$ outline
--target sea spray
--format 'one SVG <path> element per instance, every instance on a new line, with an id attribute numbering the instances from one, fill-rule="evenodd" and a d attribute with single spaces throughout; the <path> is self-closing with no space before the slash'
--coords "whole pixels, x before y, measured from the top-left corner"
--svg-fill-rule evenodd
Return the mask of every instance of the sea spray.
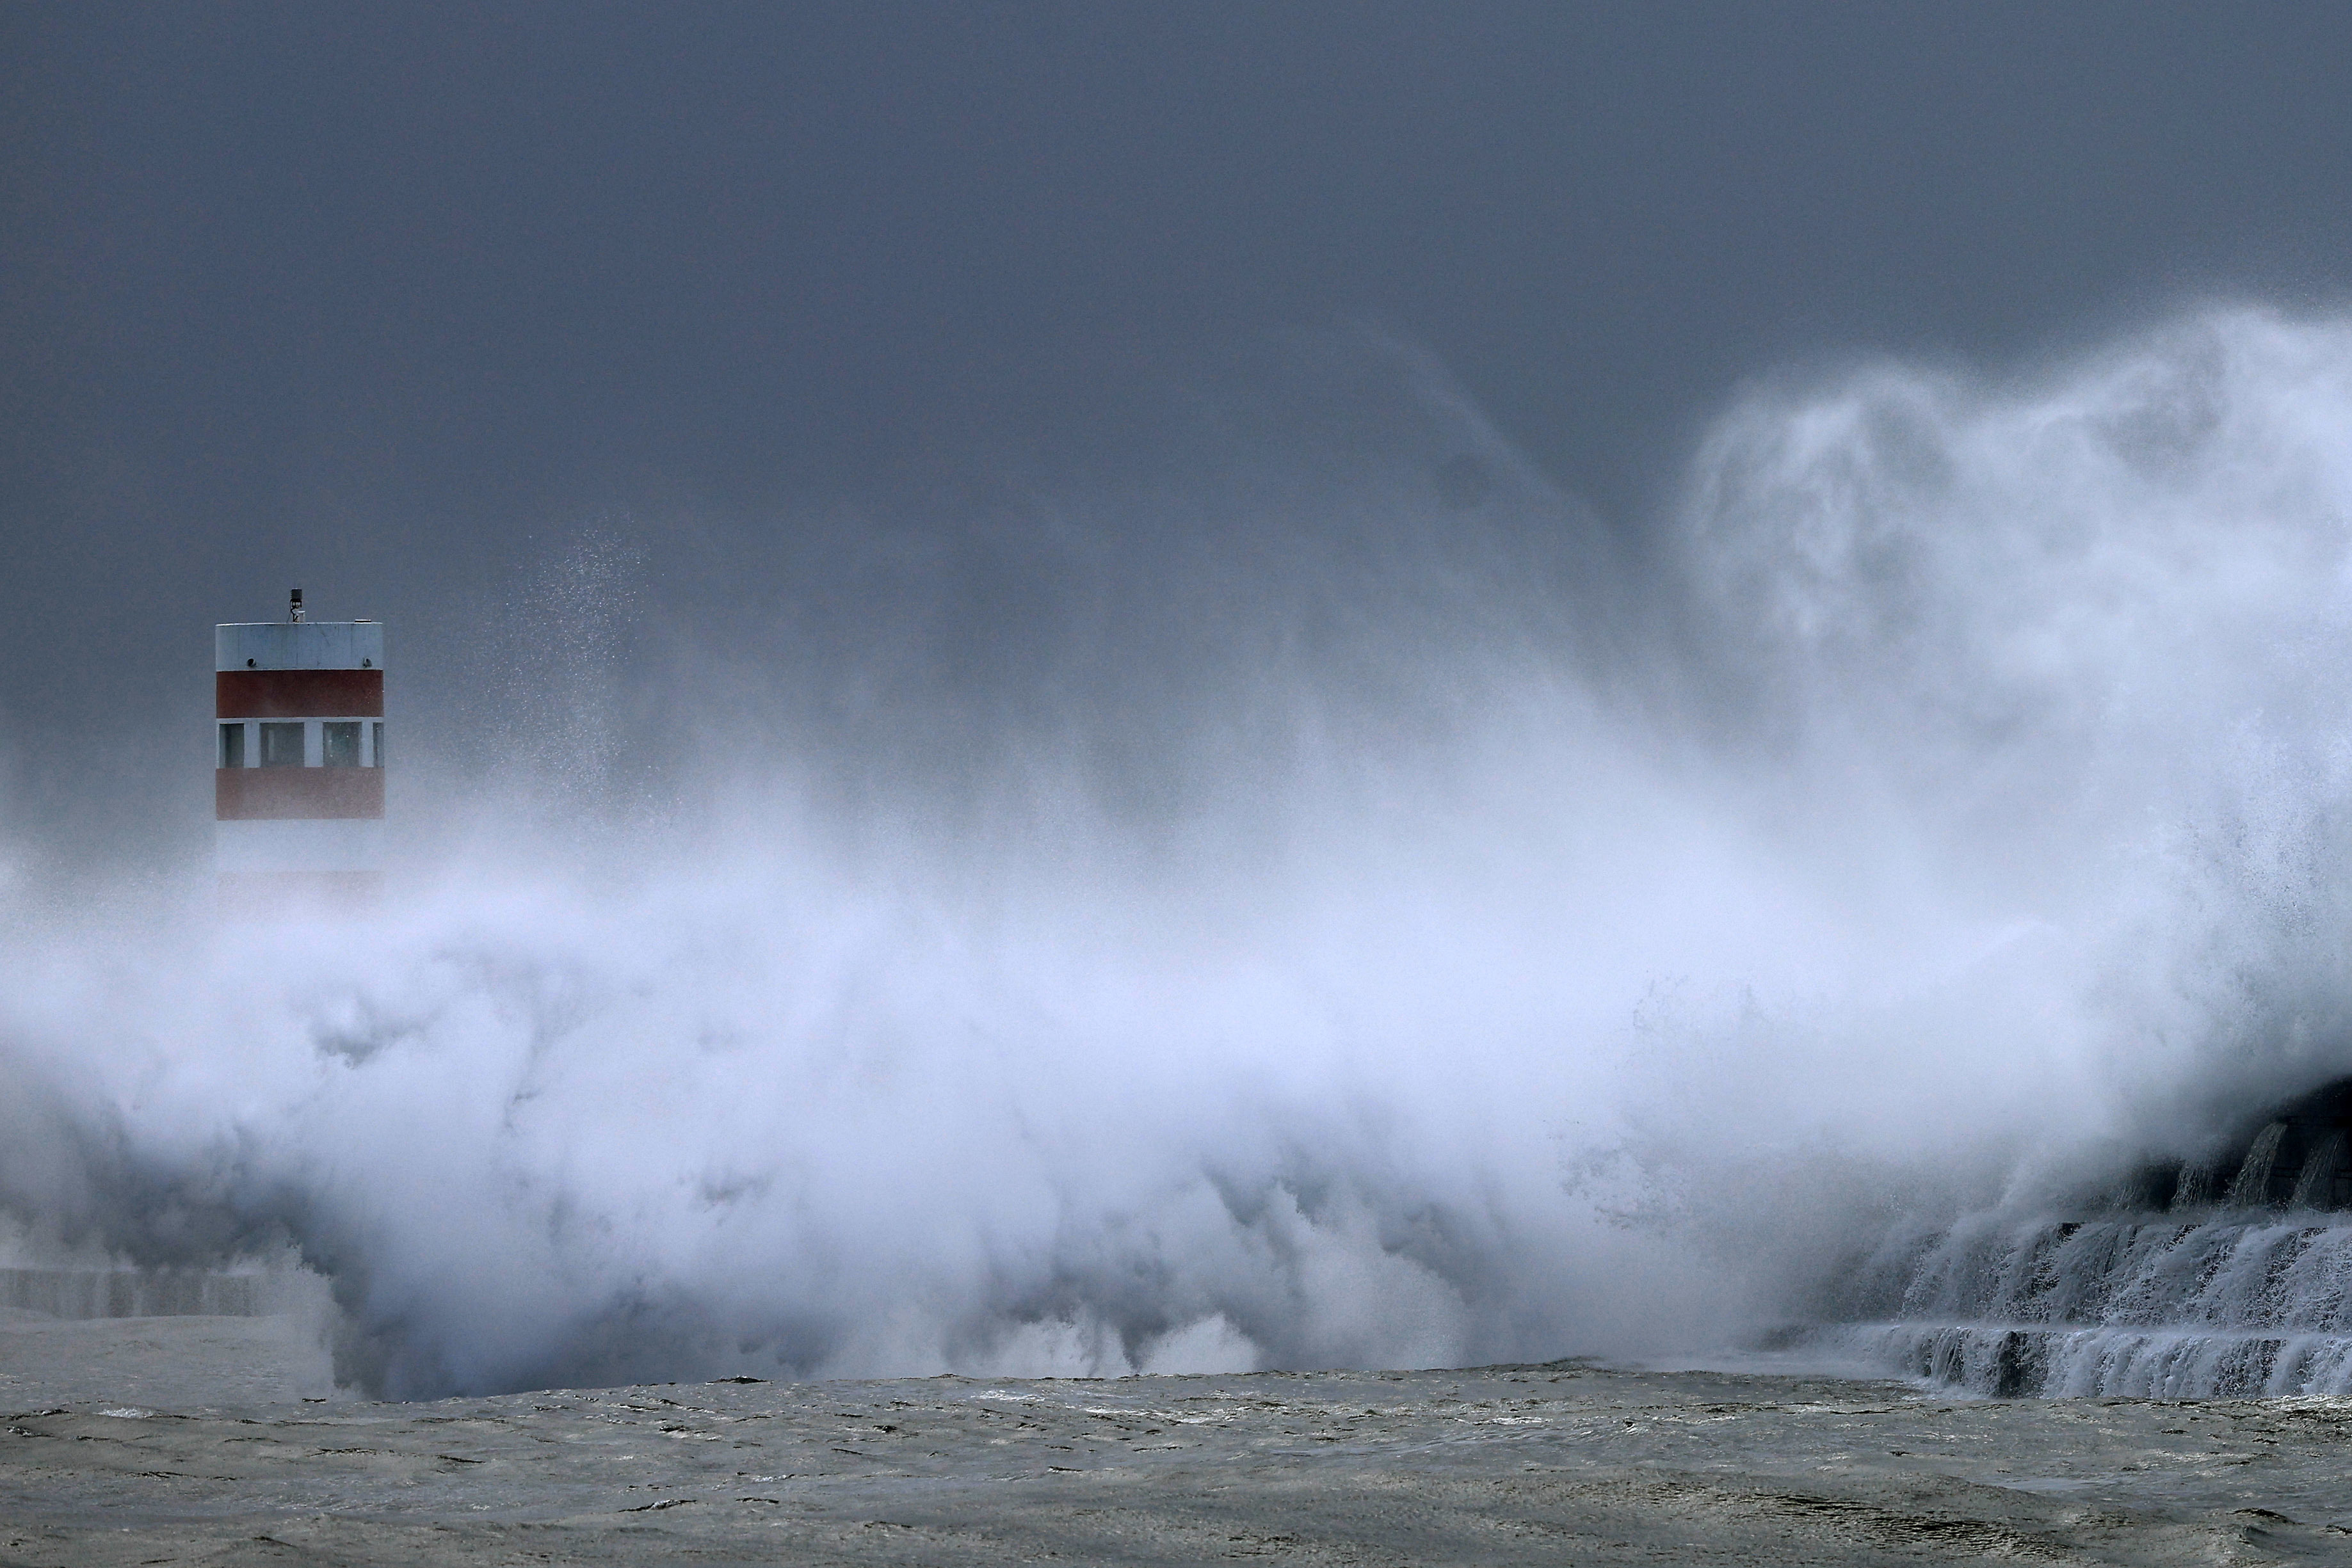
<path id="1" fill-rule="evenodd" d="M 158 1265 L 295 1245 L 335 1282 L 377 1388 L 403 1395 L 688 1375 L 1450 1364 L 1727 1343 L 1839 1293 L 1857 1244 L 1917 1246 L 1889 1303 L 1844 1315 L 1956 1334 L 1966 1363 L 1979 1332 L 2326 1341 L 2329 1241 L 2270 1241 L 2271 1220 L 2164 1218 L 2157 1231 L 2007 1229 L 2157 1162 L 2193 1168 L 2251 1113 L 2352 1067 L 2346 800 L 2352 796 L 2352 326 L 2248 310 L 2193 315 L 2082 361 L 2005 379 L 1882 364 L 1752 389 L 1715 422 L 1653 549 L 1622 554 L 1419 365 L 1373 357 L 1391 412 L 1322 447 L 1034 498 L 1011 523 L 874 530 L 817 559 L 731 535 L 694 576 L 650 550 L 628 622 L 633 658 L 594 671 L 646 725 L 562 723 L 623 758 L 567 790 L 561 755 L 453 703 L 420 737 L 402 890 L 373 925 L 226 928 L 167 889 L 11 892 L 0 1038 L 8 1096 L 0 1186 L 37 1229 Z M 2065 1388 L 2110 1362 L 2154 1383 L 2164 1354 L 2084 1350 L 1989 1382 Z M 2193 1289 L 2168 1269 L 2261 1255 Z M 467 773 L 456 759 L 496 743 L 514 766 Z"/>

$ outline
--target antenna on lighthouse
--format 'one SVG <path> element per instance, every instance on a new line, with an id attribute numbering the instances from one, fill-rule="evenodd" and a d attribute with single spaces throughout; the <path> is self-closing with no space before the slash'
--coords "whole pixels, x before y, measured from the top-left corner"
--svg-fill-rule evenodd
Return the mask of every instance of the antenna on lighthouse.
<path id="1" fill-rule="evenodd" d="M 304 619 L 302 589 L 297 587 L 290 590 L 289 622 L 297 623 L 302 622 Z"/>

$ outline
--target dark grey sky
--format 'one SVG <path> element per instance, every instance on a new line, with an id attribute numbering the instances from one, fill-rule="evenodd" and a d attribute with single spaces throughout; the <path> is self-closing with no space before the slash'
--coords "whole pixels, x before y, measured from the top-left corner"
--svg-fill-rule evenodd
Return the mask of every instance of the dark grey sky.
<path id="1" fill-rule="evenodd" d="M 983 452 L 1045 463 L 1137 439 L 1169 377 L 1273 332 L 1364 322 L 1425 347 L 1551 476 L 1635 531 L 1696 423 L 1738 377 L 1815 355 L 1886 349 L 2000 363 L 2209 289 L 2332 303 L 2352 269 L 2352 10 L 2338 5 L 16 5 L 0 12 L 0 360 L 1 725 L 148 702 L 143 660 L 173 656 L 191 625 L 271 610 L 282 581 L 309 580 L 324 613 L 398 612 L 429 585 L 498 575 L 532 535 L 604 509 L 758 515 L 800 497 L 876 495 Z M 156 647 L 79 652 L 61 629 L 86 613 L 147 619 Z M 366 606 L 319 590 L 331 579 L 372 587 Z"/>

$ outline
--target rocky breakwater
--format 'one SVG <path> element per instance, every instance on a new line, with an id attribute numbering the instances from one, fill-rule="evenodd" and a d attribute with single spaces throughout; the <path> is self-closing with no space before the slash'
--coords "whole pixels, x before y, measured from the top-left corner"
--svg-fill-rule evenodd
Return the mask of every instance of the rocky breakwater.
<path id="1" fill-rule="evenodd" d="M 1999 1211 L 1977 1214 L 1944 1227 L 1906 1227 L 1887 1234 L 1851 1274 L 1838 1300 L 1840 1322 L 1792 1332 L 1791 1341 L 1984 1396 L 2214 1397 L 2352 1393 L 2352 1081 L 2331 1085 L 2277 1112 L 2226 1145 L 2216 1158 L 2135 1172 L 2103 1206 L 2063 1213 Z"/>

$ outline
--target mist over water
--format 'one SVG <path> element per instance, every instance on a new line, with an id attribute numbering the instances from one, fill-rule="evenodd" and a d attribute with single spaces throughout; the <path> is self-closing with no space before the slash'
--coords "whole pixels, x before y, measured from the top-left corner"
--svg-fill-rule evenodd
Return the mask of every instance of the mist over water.
<path id="1" fill-rule="evenodd" d="M 393 627 L 399 892 L 373 920 L 221 926 L 201 886 L 16 877 L 0 940 L 0 1195 L 30 1238 L 162 1262 L 300 1249 L 351 1315 L 350 1372 L 394 1395 L 744 1374 L 1070 1373 L 1447 1364 L 1710 1348 L 1819 1307 L 1844 1259 L 1973 1214 L 2086 1202 L 2147 1160 L 2203 1157 L 2259 1107 L 2352 1068 L 2344 847 L 2352 521 L 2352 324 L 2234 309 L 2187 316 L 2062 366 L 2009 378 L 1884 362 L 1755 383 L 1712 423 L 1657 529 L 1633 546 L 1525 465 L 1435 370 L 1386 343 L 1328 346 L 1180 421 L 1151 457 L 908 500 L 839 529 L 609 525 L 557 552 L 431 709 L 405 699 L 403 673 L 436 656 Z"/>

